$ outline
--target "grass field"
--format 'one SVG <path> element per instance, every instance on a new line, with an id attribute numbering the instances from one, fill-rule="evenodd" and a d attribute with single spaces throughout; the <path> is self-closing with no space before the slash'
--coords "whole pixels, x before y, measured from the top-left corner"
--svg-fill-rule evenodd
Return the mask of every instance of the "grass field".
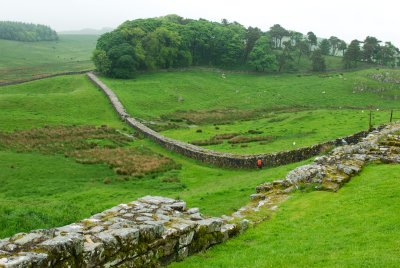
<path id="1" fill-rule="evenodd" d="M 302 163 L 298 163 L 269 170 L 257 171 L 220 169 L 205 165 L 165 150 L 147 140 L 136 140 L 129 146 L 140 149 L 145 148 L 153 152 L 167 156 L 183 167 L 156 175 L 149 175 L 142 178 L 121 176 L 117 175 L 105 164 L 81 164 L 61 154 L 44 155 L 36 152 L 17 152 L 18 148 L 0 151 L 0 237 L 6 237 L 18 232 L 41 228 L 47 228 L 70 223 L 123 202 L 129 202 L 139 197 L 149 194 L 183 198 L 191 206 L 200 207 L 205 214 L 214 215 L 229 214 L 246 203 L 257 184 L 282 177 L 289 171 Z M 0 87 L 1 120 L 0 130 L 9 133 L 15 129 L 24 130 L 47 125 L 105 125 L 121 129 L 126 126 L 121 123 L 104 96 L 82 75 L 76 75 L 47 79 L 14 86 Z"/>
<path id="2" fill-rule="evenodd" d="M 139 75 L 135 80 L 121 80 L 102 78 L 118 95 L 130 114 L 146 121 L 149 126 L 160 131 L 167 136 L 196 144 L 209 144 L 206 148 L 235 153 L 262 153 L 293 149 L 348 135 L 369 128 L 369 110 L 374 110 L 372 123 L 376 125 L 389 122 L 391 109 L 400 107 L 400 85 L 396 82 L 382 82 L 373 75 L 379 74 L 392 79 L 399 79 L 400 70 L 377 70 L 368 70 L 349 72 L 341 74 L 331 73 L 324 75 L 261 75 L 232 73 L 222 76 L 221 72 L 197 71 L 165 72 Z M 214 136 L 232 134 L 245 137 L 249 142 L 231 144 L 228 140 L 212 142 Z"/>
<path id="3" fill-rule="evenodd" d="M 76 75 L 72 76 L 64 76 L 26 83 L 12 86 L 0 87 L 0 130 L 6 131 L 10 131 L 18 129 L 28 129 L 36 127 L 42 127 L 46 125 L 70 125 L 74 124 L 107 125 L 112 127 L 123 128 L 122 124 L 110 106 L 108 101 L 104 95 L 87 79 L 85 75 Z"/>
<path id="4" fill-rule="evenodd" d="M 150 120 L 155 120 L 161 117 L 168 118 L 179 118 L 189 119 L 196 123 L 216 123 L 236 111 L 235 118 L 244 119 L 241 112 L 254 110 L 261 111 L 278 111 L 284 109 L 306 108 L 310 109 L 333 108 L 380 109 L 399 108 L 400 86 L 394 83 L 382 83 L 369 77 L 371 74 L 386 72 L 374 70 L 362 70 L 364 71 L 348 72 L 343 74 L 313 75 L 300 76 L 296 75 L 263 75 L 241 74 L 227 74 L 224 80 L 220 72 L 198 71 L 164 72 L 139 75 L 136 79 L 126 80 L 121 80 L 102 78 L 105 83 L 116 92 L 131 114 L 139 118 Z M 397 78 L 400 74 L 399 70 L 390 70 L 391 74 Z M 361 92 L 360 87 L 366 88 Z M 204 116 L 198 118 L 199 114 Z"/>
<path id="5" fill-rule="evenodd" d="M 382 83 L 369 77 L 373 70 L 344 74 L 348 81 L 335 75 L 330 77 L 283 75 L 281 85 L 278 76 L 232 75 L 235 81 L 226 84 L 231 78 L 222 79 L 221 74 L 199 71 L 147 74 L 130 81 L 104 79 L 118 94 L 132 115 L 154 121 L 158 125 L 175 124 L 176 129 L 164 130 L 165 134 L 182 139 L 208 139 L 217 133 L 241 132 L 247 135 L 272 135 L 281 138 L 270 143 L 267 149 L 276 150 L 290 146 L 308 143 L 350 133 L 366 126 L 365 115 L 369 105 L 381 110 L 374 113 L 376 121 L 384 121 L 388 114 L 385 109 L 397 107 L 398 84 Z M 145 150 L 168 157 L 181 167 L 158 173 L 139 176 L 118 175 L 105 164 L 79 164 L 74 157 L 55 152 L 46 154 L 9 147 L 0 150 L 0 239 L 19 232 L 64 225 L 84 218 L 120 203 L 128 202 L 145 195 L 159 195 L 186 200 L 189 207 L 199 207 L 204 214 L 215 216 L 231 213 L 247 203 L 256 186 L 264 182 L 282 178 L 294 168 L 311 160 L 275 168 L 259 170 L 236 170 L 215 168 L 165 150 L 149 140 L 138 138 L 126 145 L 133 150 Z M 369 167 L 338 193 L 313 192 L 306 194 L 297 193 L 282 205 L 271 221 L 263 223 L 239 237 L 200 255 L 174 265 L 184 267 L 233 267 L 304 266 L 392 266 L 398 262 L 399 230 L 397 226 L 398 192 L 399 166 L 382 165 Z M 103 94 L 91 84 L 83 74 L 53 78 L 0 88 L 0 130 L 8 134 L 15 130 L 28 130 L 34 127 L 65 125 L 107 125 L 127 133 L 131 132 L 118 118 Z M 262 100 L 245 101 L 254 90 L 264 91 L 263 87 L 273 96 L 287 96 L 292 98 L 276 106 L 266 95 Z M 260 149 L 248 142 L 248 147 L 236 147 L 251 151 Z M 258 134 L 250 134 L 249 130 L 264 131 Z M 300 83 L 305 78 L 310 84 Z M 359 91 L 360 85 L 368 91 Z M 376 87 L 384 91 L 375 92 Z M 10 135 L 18 141 L 17 135 Z M 158 94 L 164 89 L 166 94 Z"/>
<path id="6" fill-rule="evenodd" d="M 203 147 L 219 151 L 238 153 L 267 153 L 294 149 L 311 145 L 322 142 L 331 140 L 364 130 L 368 129 L 369 119 L 369 115 L 368 111 L 358 110 L 315 110 L 280 113 L 271 113 L 260 119 L 254 120 L 238 121 L 227 124 L 223 124 L 216 126 L 213 124 L 209 124 L 187 128 L 181 128 L 168 130 L 161 132 L 166 136 L 176 139 L 188 142 L 210 140 L 212 141 L 216 135 L 233 134 L 237 140 L 238 137 L 246 137 L 252 139 L 259 137 L 266 137 L 266 141 L 260 141 L 237 143 L 233 143 L 235 140 L 226 139 L 220 144 L 204 146 Z M 376 125 L 387 123 L 390 117 L 390 111 L 374 111 L 373 123 Z"/>
<path id="7" fill-rule="evenodd" d="M 21 42 L 6 40 L 0 40 L 0 48 L 1 52 L 0 65 L 0 82 L 30 78 L 34 76 L 63 72 L 93 69 L 93 64 L 90 58 L 95 47 L 98 36 L 94 35 L 60 35 L 59 41 L 54 41 L 38 42 L 34 43 L 30 42 Z"/>
<path id="8" fill-rule="evenodd" d="M 177 163 L 182 164 L 182 170 L 175 170 L 161 174 L 155 177 L 149 176 L 139 179 L 132 177 L 127 180 L 117 175 L 105 165 L 85 165 L 77 163 L 72 159 L 59 155 L 47 156 L 35 153 L 18 153 L 10 151 L 0 151 L 0 182 L 0 237 L 6 237 L 18 232 L 64 225 L 79 220 L 123 202 L 129 202 L 145 195 L 159 195 L 183 199 L 191 206 L 198 207 L 207 215 L 219 216 L 223 214 L 229 214 L 246 203 L 257 185 L 263 182 L 283 177 L 288 171 L 302 163 L 298 163 L 268 170 L 257 171 L 224 170 L 202 165 L 172 153 L 166 152 L 147 141 L 141 141 L 135 146 L 146 146 L 156 152 L 162 152 L 167 156 L 172 157 Z M 111 183 L 103 183 L 106 177 Z"/>
<path id="9" fill-rule="evenodd" d="M 377 166 L 371 165 L 337 193 L 320 192 L 300 193 L 293 196 L 281 206 L 273 219 L 260 224 L 242 235 L 223 244 L 214 247 L 205 253 L 191 257 L 180 263 L 171 264 L 171 267 L 397 267 L 400 260 L 400 232 L 399 217 L 397 212 L 400 208 L 399 200 L 400 196 L 400 165 L 383 165 Z"/>

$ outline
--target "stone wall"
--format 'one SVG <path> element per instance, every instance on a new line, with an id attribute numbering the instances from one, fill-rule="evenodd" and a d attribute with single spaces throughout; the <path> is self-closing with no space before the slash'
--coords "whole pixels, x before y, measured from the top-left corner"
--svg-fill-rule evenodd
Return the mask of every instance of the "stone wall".
<path id="1" fill-rule="evenodd" d="M 28 267 L 156 267 L 165 265 L 173 261 L 180 260 L 192 254 L 206 249 L 212 245 L 222 242 L 246 229 L 248 221 L 244 220 L 239 223 L 230 223 L 220 218 L 206 218 L 202 216 L 197 208 L 187 209 L 185 202 L 163 197 L 147 196 L 127 204 L 121 204 L 89 218 L 73 224 L 49 230 L 38 230 L 27 233 L 19 233 L 10 238 L 0 240 L 0 267 L 5 268 Z"/>
<path id="2" fill-rule="evenodd" d="M 228 153 L 218 152 L 166 137 L 149 128 L 134 118 L 130 117 L 114 92 L 105 85 L 97 76 L 92 73 L 88 73 L 88 77 L 104 92 L 109 99 L 112 105 L 120 117 L 128 124 L 135 129 L 162 146 L 170 150 L 199 161 L 221 167 L 236 168 L 256 168 L 257 159 L 261 159 L 266 167 L 271 167 L 283 165 L 304 160 L 321 153 L 328 147 L 342 145 L 343 143 L 352 144 L 357 142 L 369 133 L 365 130 L 345 137 L 319 144 L 294 150 L 268 154 L 241 155 Z"/>

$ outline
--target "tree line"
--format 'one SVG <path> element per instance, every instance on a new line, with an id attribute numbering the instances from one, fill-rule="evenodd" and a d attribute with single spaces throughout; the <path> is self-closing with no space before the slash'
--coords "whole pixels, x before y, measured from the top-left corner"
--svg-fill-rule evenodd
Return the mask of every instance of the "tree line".
<path id="1" fill-rule="evenodd" d="M 325 71 L 326 67 L 324 55 L 343 56 L 344 67 L 349 68 L 355 67 L 360 60 L 387 66 L 395 65 L 399 50 L 389 42 L 382 46 L 380 41 L 373 37 L 367 37 L 362 48 L 360 41 L 354 40 L 348 45 L 343 40 L 333 36 L 328 39 L 318 40 L 317 36 L 311 31 L 306 34 L 288 30 L 278 24 L 274 25 L 266 33 L 256 27 L 245 27 L 237 22 L 230 22 L 225 19 L 219 23 L 202 19 L 196 20 L 183 18 L 176 15 L 169 15 L 163 17 L 126 21 L 113 31 L 102 35 L 98 40 L 93 56 L 93 60 L 98 71 L 106 75 L 119 78 L 130 78 L 139 70 L 150 70 L 197 66 L 232 67 L 246 65 L 250 66 L 257 71 L 295 71 L 304 57 L 311 63 L 310 68 L 314 71 Z"/>
<path id="2" fill-rule="evenodd" d="M 19 41 L 27 42 L 46 41 L 51 41 L 58 40 L 59 38 L 56 32 L 49 27 L 44 25 L 27 23 L 6 21 L 0 21 L 0 39 L 12 40 Z"/>

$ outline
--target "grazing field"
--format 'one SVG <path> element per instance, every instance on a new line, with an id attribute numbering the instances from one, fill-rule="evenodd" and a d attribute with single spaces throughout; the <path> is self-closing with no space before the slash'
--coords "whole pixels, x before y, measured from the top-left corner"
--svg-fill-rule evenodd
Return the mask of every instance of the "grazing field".
<path id="1" fill-rule="evenodd" d="M 102 78 L 109 87 L 115 91 L 132 116 L 144 120 L 147 125 L 156 130 L 161 131 L 164 135 L 208 148 L 232 153 L 266 153 L 293 149 L 345 136 L 369 128 L 369 111 L 373 111 L 372 125 L 390 122 L 390 109 L 400 108 L 400 70 L 377 70 L 376 69 L 342 73 L 330 73 L 322 75 L 260 75 L 229 73 L 224 75 L 220 72 L 200 71 L 166 72 L 140 75 L 134 80 L 121 80 Z"/>
<path id="2" fill-rule="evenodd" d="M 400 205 L 398 201 L 400 197 L 400 165 L 371 165 L 338 192 L 334 193 L 322 192 L 300 193 L 295 195 L 282 205 L 272 220 L 260 224 L 253 229 L 240 236 L 225 243 L 214 247 L 205 253 L 191 257 L 180 263 L 171 264 L 171 267 L 396 267 L 400 261 L 399 247 L 400 235 L 399 217 L 396 212 L 400 209 Z"/>
<path id="3" fill-rule="evenodd" d="M 225 124 L 219 125 L 209 124 L 187 128 L 182 128 L 167 130 L 162 132 L 165 136 L 195 144 L 210 144 L 203 147 L 219 151 L 238 153 L 264 153 L 275 152 L 294 149 L 311 145 L 322 142 L 331 140 L 364 130 L 368 129 L 369 119 L 369 112 L 362 110 L 317 110 L 271 113 L 260 119 L 256 120 L 236 121 L 229 124 Z M 376 125 L 387 123 L 390 117 L 390 111 L 374 111 L 373 123 Z"/>
<path id="4" fill-rule="evenodd" d="M 118 119 L 105 97 L 82 75 L 76 75 L 47 79 L 24 84 L 0 88 L 0 104 L 2 108 L 0 123 L 2 142 L 0 151 L 0 237 L 6 237 L 18 232 L 64 225 L 84 218 L 122 202 L 129 202 L 139 197 L 149 194 L 183 198 L 191 206 L 199 206 L 204 214 L 213 215 L 229 214 L 245 204 L 256 186 L 265 181 L 283 177 L 287 172 L 302 163 L 298 163 L 273 169 L 258 171 L 220 169 L 205 165 L 165 150 L 145 139 L 136 139 L 127 144 L 106 131 L 98 133 L 86 125 L 105 125 L 127 132 L 126 126 Z M 100 157 L 104 150 L 110 147 L 110 151 L 115 149 L 151 152 L 172 160 L 181 167 L 154 173 L 138 174 L 117 174 L 113 159 L 120 154 L 111 152 L 114 158 Z M 89 150 L 92 145 L 99 149 L 96 153 L 82 154 L 82 150 L 70 154 L 65 152 L 78 149 Z M 151 161 L 147 159 L 142 168 L 158 157 L 152 157 Z M 62 125 L 74 125 L 78 127 L 56 127 Z M 45 129 L 32 129 L 41 127 Z"/>
<path id="5" fill-rule="evenodd" d="M 129 202 L 146 195 L 160 195 L 175 198 L 183 198 L 191 207 L 199 207 L 204 214 L 218 216 L 231 213 L 245 204 L 258 184 L 282 177 L 290 170 L 303 163 L 298 163 L 262 171 L 225 170 L 202 165 L 175 154 L 164 151 L 148 141 L 140 141 L 136 146 L 145 146 L 156 152 L 162 152 L 183 167 L 180 169 L 139 178 L 118 175 L 105 165 L 101 164 L 80 164 L 71 158 L 67 158 L 62 155 L 44 155 L 36 153 L 18 153 L 14 151 L 0 151 L 0 182 L 0 238 L 9 236 L 18 232 L 41 228 L 47 228 L 64 225 L 84 218 L 121 203 Z"/>
<path id="6" fill-rule="evenodd" d="M 7 131 L 27 129 L 49 125 L 70 125 L 75 124 L 80 125 L 84 124 L 95 125 L 106 125 L 113 127 L 122 128 L 123 124 L 117 117 L 105 96 L 87 79 L 85 75 L 76 75 L 72 76 L 64 76 L 26 83 L 12 86 L 0 87 L 0 130 Z"/>
<path id="7" fill-rule="evenodd" d="M 114 90 L 132 115 L 146 120 L 169 119 L 181 119 L 196 124 L 210 123 L 215 124 L 244 119 L 248 119 L 256 117 L 263 112 L 299 109 L 317 109 L 326 108 L 337 109 L 341 108 L 364 109 L 381 109 L 399 108 L 400 90 L 400 82 L 382 82 L 372 77 L 376 73 L 386 75 L 394 79 L 400 79 L 400 70 L 394 70 L 378 71 L 373 69 L 342 73 L 330 73 L 322 75 L 296 75 L 292 74 L 280 75 L 228 74 L 222 77 L 221 72 L 197 71 L 163 72 L 139 75 L 136 79 L 124 80 L 101 78 L 109 87 Z"/>
<path id="8" fill-rule="evenodd" d="M 6 40 L 0 40 L 0 49 L 1 53 L 0 64 L 0 82 L 24 79 L 49 74 L 62 72 L 77 71 L 93 69 L 93 64 L 91 60 L 92 51 L 94 50 L 98 36 L 94 35 L 60 35 L 59 41 L 25 42 L 21 42 Z"/>

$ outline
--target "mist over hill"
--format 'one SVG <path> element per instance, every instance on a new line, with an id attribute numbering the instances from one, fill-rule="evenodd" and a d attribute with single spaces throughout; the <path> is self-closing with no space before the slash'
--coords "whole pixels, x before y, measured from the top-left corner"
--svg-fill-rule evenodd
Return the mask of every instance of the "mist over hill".
<path id="1" fill-rule="evenodd" d="M 110 32 L 114 30 L 114 28 L 109 27 L 106 27 L 99 29 L 86 28 L 79 30 L 75 30 L 63 31 L 57 32 L 60 34 L 67 34 L 86 35 L 100 35 L 105 33 Z"/>

